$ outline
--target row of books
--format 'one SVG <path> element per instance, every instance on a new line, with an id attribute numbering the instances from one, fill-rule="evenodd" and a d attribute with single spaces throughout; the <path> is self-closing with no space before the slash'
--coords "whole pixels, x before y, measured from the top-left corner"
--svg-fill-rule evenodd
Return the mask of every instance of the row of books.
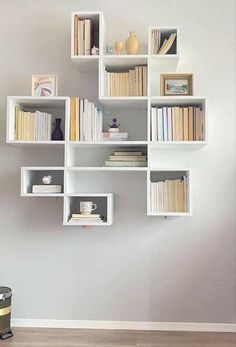
<path id="1" fill-rule="evenodd" d="M 176 47 L 175 43 L 176 43 L 177 34 L 174 32 L 170 34 L 164 31 L 156 30 L 152 30 L 151 37 L 151 54 L 163 54 L 161 55 L 168 54 L 176 54 Z"/>
<path id="2" fill-rule="evenodd" d="M 38 111 L 34 112 L 26 112 L 21 109 L 16 105 L 15 112 L 15 140 L 23 140 L 50 141 L 52 132 L 52 115 L 47 113 Z"/>
<path id="3" fill-rule="evenodd" d="M 151 107 L 151 140 L 154 141 L 204 141 L 205 137 L 204 112 L 199 107 L 193 106 L 187 107 Z"/>
<path id="4" fill-rule="evenodd" d="M 72 214 L 71 219 L 70 217 L 69 222 L 85 222 L 87 224 L 91 223 L 91 224 L 95 222 L 98 223 L 102 223 L 104 222 L 103 219 L 100 214 L 84 214 L 78 213 L 80 214 Z"/>
<path id="5" fill-rule="evenodd" d="M 130 70 L 126 72 L 112 72 L 104 71 L 105 81 L 105 96 L 147 96 L 147 66 L 136 66 L 135 68 Z"/>
<path id="6" fill-rule="evenodd" d="M 188 209 L 187 204 L 187 178 L 188 177 L 184 176 L 180 179 L 168 179 L 163 181 L 155 182 L 150 182 L 150 208 L 152 212 L 187 212 Z"/>
<path id="7" fill-rule="evenodd" d="M 114 151 L 112 155 L 108 156 L 105 162 L 105 166 L 114 167 L 146 167 L 147 165 L 147 156 L 145 155 L 140 151 Z"/>
<path id="8" fill-rule="evenodd" d="M 70 141 L 101 141 L 102 137 L 103 116 L 102 111 L 97 108 L 94 103 L 90 102 L 86 99 L 75 97 L 71 97 L 70 108 L 71 106 L 70 113 Z"/>
<path id="9" fill-rule="evenodd" d="M 74 55 L 89 55 L 91 54 L 92 40 L 92 21 L 91 19 L 87 19 L 81 20 L 78 15 L 74 15 Z"/>

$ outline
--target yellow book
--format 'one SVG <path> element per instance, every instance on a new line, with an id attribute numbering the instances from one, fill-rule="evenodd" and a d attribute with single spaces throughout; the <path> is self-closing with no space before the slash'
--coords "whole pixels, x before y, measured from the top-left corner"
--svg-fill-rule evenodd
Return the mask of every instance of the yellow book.
<path id="1" fill-rule="evenodd" d="M 75 101 L 76 97 L 71 97 L 70 100 L 70 141 L 74 141 L 74 129 L 75 125 L 74 122 L 75 106 Z"/>
<path id="2" fill-rule="evenodd" d="M 74 18 L 74 55 L 78 55 L 78 25 L 79 19 L 78 15 L 75 15 Z"/>

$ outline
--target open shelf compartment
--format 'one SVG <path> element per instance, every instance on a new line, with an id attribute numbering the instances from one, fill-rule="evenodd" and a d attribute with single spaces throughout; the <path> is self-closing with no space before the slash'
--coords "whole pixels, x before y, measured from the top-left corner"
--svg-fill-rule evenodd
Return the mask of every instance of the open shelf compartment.
<path id="1" fill-rule="evenodd" d="M 69 97 L 44 97 L 22 96 L 8 96 L 7 115 L 7 143 L 16 144 L 30 144 L 28 145 L 37 144 L 43 144 L 47 145 L 64 144 L 64 141 L 60 141 L 26 140 L 15 140 L 16 118 L 15 111 L 17 107 L 26 112 L 33 112 L 37 111 L 44 112 L 48 113 L 52 115 L 52 125 L 54 122 L 55 118 L 61 118 L 61 129 L 65 138 L 69 109 L 69 105 L 70 101 Z M 53 125 L 52 130 L 53 132 Z"/>
<path id="2" fill-rule="evenodd" d="M 64 167 L 21 167 L 21 196 L 30 197 L 57 197 L 64 196 Z M 52 184 L 47 185 L 42 183 L 42 177 L 52 175 Z M 61 186 L 61 191 L 57 193 L 53 192 L 50 192 L 50 186 L 52 185 Z M 33 193 L 33 185 L 39 186 L 43 186 L 39 188 L 41 188 L 42 192 L 37 192 Z M 60 189 L 58 186 L 57 189 Z"/>
<path id="3" fill-rule="evenodd" d="M 173 96 L 171 97 L 152 97 L 149 104 L 148 135 L 149 144 L 151 147 L 164 148 L 200 148 L 207 144 L 208 135 L 207 122 L 207 101 L 205 97 L 185 96 L 187 97 Z M 181 130 L 182 135 L 177 138 L 174 135 L 174 131 L 177 132 L 177 120 L 178 122 L 178 134 Z M 162 131 L 161 139 L 159 141 L 158 128 L 160 124 Z M 198 140 L 194 139 L 193 135 L 198 133 L 203 135 L 198 138 Z M 180 108 L 181 113 L 177 115 L 174 108 Z M 196 109 L 201 110 L 202 114 L 197 113 L 195 114 Z M 158 114 L 157 109 L 161 109 L 161 114 Z M 192 116 L 190 116 L 190 108 L 192 111 Z M 190 134 L 190 127 L 191 129 L 192 137 Z M 179 120 L 182 123 L 179 125 Z M 184 107 L 186 111 L 183 111 Z"/>
<path id="4" fill-rule="evenodd" d="M 109 226 L 113 224 L 114 216 L 114 193 L 75 193 L 77 194 L 72 194 L 65 196 L 64 201 L 64 225 L 67 226 Z M 93 214 L 99 214 L 103 219 L 103 221 L 70 221 L 72 214 L 76 214 L 80 213 L 80 201 L 91 201 L 97 205 L 97 207 Z"/>
<path id="5" fill-rule="evenodd" d="M 147 216 L 161 216 L 165 217 L 186 216 L 192 216 L 191 189 L 191 171 L 188 169 L 150 169 L 147 173 Z"/>

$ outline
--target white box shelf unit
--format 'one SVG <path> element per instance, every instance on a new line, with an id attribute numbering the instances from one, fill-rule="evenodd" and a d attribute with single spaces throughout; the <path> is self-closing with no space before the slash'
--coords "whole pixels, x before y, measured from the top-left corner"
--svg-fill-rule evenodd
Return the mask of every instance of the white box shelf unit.
<path id="1" fill-rule="evenodd" d="M 52 194 L 47 196 L 62 196 L 64 200 L 63 220 L 64 226 L 72 225 L 76 226 L 84 224 L 80 222 L 69 222 L 72 213 L 79 213 L 79 202 L 84 199 L 98 203 L 98 212 L 104 216 L 104 223 L 94 223 L 94 225 L 112 225 L 114 217 L 114 194 L 109 192 L 116 191 L 116 178 L 130 175 L 132 180 L 133 175 L 147 177 L 147 216 L 189 216 L 192 212 L 191 179 L 190 171 L 182 168 L 178 169 L 150 168 L 152 163 L 158 163 L 156 156 L 157 150 L 152 150 L 153 147 L 161 148 L 201 148 L 208 141 L 206 98 L 193 96 L 189 97 L 160 97 L 160 73 L 176 71 L 179 59 L 179 31 L 177 27 L 148 27 L 147 42 L 141 42 L 142 49 L 140 54 L 134 55 L 123 54 L 118 55 L 106 53 L 107 33 L 103 13 L 99 11 L 78 11 L 71 14 L 71 59 L 82 72 L 96 71 L 98 75 L 98 92 L 99 102 L 103 109 L 103 131 L 107 131 L 107 125 L 114 116 L 121 123 L 120 130 L 129 134 L 128 141 L 70 141 L 70 97 L 34 97 L 14 96 L 8 98 L 7 123 L 7 143 L 15 144 L 38 145 L 62 145 L 64 150 L 64 167 L 32 167 L 22 168 L 21 196 L 37 196 L 32 193 L 32 185 L 38 183 L 44 175 L 52 174 L 64 188 L 63 193 L 59 194 Z M 151 106 L 180 106 L 199 105 L 205 114 L 205 137 L 203 141 L 161 141 L 151 141 Z M 64 133 L 64 141 L 16 141 L 15 136 L 15 106 L 20 106 L 23 110 L 33 112 L 37 110 L 50 113 L 54 116 L 62 118 L 62 129 Z M 152 211 L 150 204 L 150 182 L 169 179 L 178 179 L 186 175 L 187 189 L 186 212 L 166 211 Z M 104 79 L 104 71 L 126 71 L 140 65 L 147 65 L 147 96 L 107 96 L 105 92 Z M 99 48 L 99 55 L 79 55 L 75 53 L 74 38 L 74 19 L 76 15 L 81 20 L 91 19 L 93 28 L 93 40 L 92 44 Z M 148 158 L 148 167 L 104 167 L 105 158 L 115 150 L 125 151 L 143 149 Z M 151 45 L 152 40 L 151 35 L 152 30 L 159 30 L 163 40 L 172 33 L 177 33 L 176 41 L 167 55 L 152 54 Z M 112 178 L 109 182 L 108 177 Z"/>
<path id="2" fill-rule="evenodd" d="M 21 196 L 32 197 L 63 197 L 64 195 L 64 167 L 22 167 L 21 170 Z M 51 175 L 53 178 L 52 185 L 61 185 L 62 187 L 62 192 L 60 193 L 33 193 L 32 190 L 33 185 L 41 185 L 43 184 L 41 179 L 45 176 Z M 50 186 L 46 186 L 44 187 L 48 187 Z"/>
<path id="3" fill-rule="evenodd" d="M 183 96 L 161 96 L 157 97 L 151 97 L 149 101 L 148 137 L 149 147 L 156 147 L 165 149 L 174 148 L 200 148 L 207 144 L 208 139 L 207 116 L 207 101 L 205 97 Z M 153 135 L 152 131 L 154 127 L 157 133 L 158 123 L 153 124 L 152 117 L 152 108 L 170 108 L 174 107 L 187 108 L 192 107 L 196 107 L 201 109 L 203 113 L 203 133 L 204 135 L 203 140 L 199 141 L 199 140 L 184 141 L 182 140 L 178 141 L 174 140 L 157 140 L 153 139 Z M 173 117 L 175 117 L 172 111 L 171 119 L 171 123 L 172 139 L 173 137 L 173 124 L 174 122 Z M 164 129 L 169 127 L 168 119 L 165 125 L 162 117 L 163 124 L 162 125 L 162 130 L 164 133 Z M 182 126 L 184 126 L 184 122 L 182 118 Z M 155 136 L 158 137 L 158 134 Z"/>
<path id="4" fill-rule="evenodd" d="M 84 226 L 88 225 L 95 226 L 109 226 L 113 224 L 114 216 L 114 194 L 110 193 L 105 194 L 97 193 L 77 193 L 75 194 L 69 194 L 65 196 L 64 203 L 64 219 L 63 224 L 66 226 Z M 80 201 L 91 201 L 97 205 L 97 209 L 93 212 L 103 217 L 103 222 L 97 221 L 69 221 L 73 213 L 79 213 L 80 209 Z"/>
<path id="5" fill-rule="evenodd" d="M 15 109 L 17 105 L 21 110 L 28 112 L 33 112 L 38 111 L 50 113 L 52 116 L 52 123 L 55 118 L 61 118 L 61 128 L 65 139 L 67 139 L 68 133 L 66 133 L 66 129 L 68 129 L 66 122 L 69 118 L 69 105 L 70 99 L 67 97 L 41 97 L 19 96 L 8 96 L 7 119 L 7 143 L 16 144 L 26 144 L 30 145 L 34 144 L 53 145 L 62 145 L 66 142 L 62 141 L 47 141 L 25 140 L 19 140 L 15 139 L 16 119 Z"/>
<path id="6" fill-rule="evenodd" d="M 191 204 L 192 199 L 191 195 L 191 171 L 188 169 L 149 169 L 147 173 L 147 216 L 162 216 L 167 217 L 188 216 L 192 216 L 192 208 Z M 173 182 L 173 180 L 181 180 L 184 176 L 186 181 L 185 186 L 186 192 L 185 197 L 181 196 L 181 192 L 171 184 L 171 188 L 162 188 L 161 192 L 159 187 L 159 193 L 156 193 L 158 187 L 153 187 L 153 183 L 162 182 L 169 180 L 169 181 Z M 172 205 L 177 205 L 176 200 L 180 201 L 181 199 L 185 207 L 184 211 L 179 207 L 175 206 L 173 209 Z M 157 208 L 162 204 L 162 207 Z M 183 183 L 184 186 L 184 180 Z"/>

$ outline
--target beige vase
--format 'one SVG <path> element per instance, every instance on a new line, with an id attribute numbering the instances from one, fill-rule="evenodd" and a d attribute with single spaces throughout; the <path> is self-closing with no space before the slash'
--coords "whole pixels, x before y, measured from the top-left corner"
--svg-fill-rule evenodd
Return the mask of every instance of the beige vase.
<path id="1" fill-rule="evenodd" d="M 120 54 L 123 48 L 123 43 L 120 41 L 116 41 L 114 45 L 115 50 L 116 54 Z"/>
<path id="2" fill-rule="evenodd" d="M 130 37 L 126 40 L 125 45 L 125 47 L 127 54 L 138 54 L 140 46 L 139 40 L 137 38 L 135 32 L 131 31 L 130 32 Z"/>

